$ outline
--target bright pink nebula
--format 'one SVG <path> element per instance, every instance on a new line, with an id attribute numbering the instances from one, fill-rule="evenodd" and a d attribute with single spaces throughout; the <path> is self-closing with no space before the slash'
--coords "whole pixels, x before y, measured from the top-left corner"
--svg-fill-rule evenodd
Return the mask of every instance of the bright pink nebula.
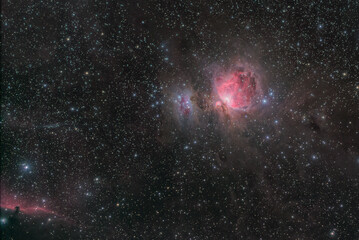
<path id="1" fill-rule="evenodd" d="M 238 109 L 248 107 L 251 103 L 252 99 L 255 94 L 256 88 L 256 84 L 255 79 L 250 72 L 235 71 L 222 77 L 218 77 L 215 82 L 216 89 L 219 96 L 222 102 L 226 104 L 229 107 L 233 109 Z"/>

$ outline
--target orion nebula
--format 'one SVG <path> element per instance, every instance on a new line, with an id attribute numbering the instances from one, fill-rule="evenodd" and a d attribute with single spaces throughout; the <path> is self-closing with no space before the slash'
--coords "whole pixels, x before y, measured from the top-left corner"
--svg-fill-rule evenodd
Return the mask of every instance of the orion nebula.
<path id="1" fill-rule="evenodd" d="M 251 105 L 254 96 L 256 92 L 256 81 L 254 75 L 252 78 L 252 74 L 253 73 L 249 72 L 236 71 L 215 79 L 215 84 L 216 90 L 220 98 L 222 103 L 233 109 L 244 109 Z"/>
<path id="2" fill-rule="evenodd" d="M 226 125 L 229 127 L 245 123 L 244 119 L 245 117 L 244 113 L 250 114 L 258 110 L 258 105 L 263 105 L 263 103 L 268 103 L 268 99 L 273 98 L 273 90 L 263 89 L 264 84 L 265 76 L 259 75 L 260 71 L 255 71 L 261 66 L 251 67 L 251 63 L 238 60 L 238 55 L 233 62 L 229 62 L 228 66 L 219 67 L 219 63 L 211 63 L 203 67 L 208 73 L 200 80 L 202 86 L 196 88 L 194 84 L 190 83 L 184 85 L 180 87 L 175 84 L 169 88 L 167 95 L 169 95 L 174 104 L 167 111 L 170 119 L 176 116 L 177 122 L 181 125 L 186 122 L 188 124 L 193 124 L 198 126 L 207 124 L 211 116 L 220 119 L 226 119 L 232 121 Z M 260 111 L 254 114 L 261 115 Z M 267 96 L 263 93 L 267 91 Z M 162 78 L 166 80 L 167 76 Z"/>

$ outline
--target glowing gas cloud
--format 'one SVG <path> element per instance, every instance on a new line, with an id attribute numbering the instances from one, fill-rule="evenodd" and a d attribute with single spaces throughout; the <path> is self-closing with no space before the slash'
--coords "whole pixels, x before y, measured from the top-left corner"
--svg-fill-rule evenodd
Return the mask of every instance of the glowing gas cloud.
<path id="1" fill-rule="evenodd" d="M 44 201 L 41 203 L 36 202 L 38 201 L 33 201 L 27 200 L 16 195 L 10 194 L 3 192 L 2 191 L 1 196 L 1 200 L 0 207 L 4 209 L 14 210 L 16 208 L 14 207 L 19 207 L 20 212 L 26 214 L 32 215 L 37 214 L 50 214 L 58 216 L 60 215 L 46 207 L 46 202 Z"/>
<path id="2" fill-rule="evenodd" d="M 182 95 L 178 97 L 179 110 L 181 114 L 181 115 L 188 116 L 191 112 L 191 101 L 189 96 L 187 95 Z"/>
<path id="3" fill-rule="evenodd" d="M 247 108 L 251 103 L 254 96 L 256 92 L 256 81 L 254 77 L 251 72 L 246 72 L 237 70 L 218 77 L 215 80 L 215 87 L 219 97 L 223 103 L 229 107 L 229 108 L 234 109 Z"/>

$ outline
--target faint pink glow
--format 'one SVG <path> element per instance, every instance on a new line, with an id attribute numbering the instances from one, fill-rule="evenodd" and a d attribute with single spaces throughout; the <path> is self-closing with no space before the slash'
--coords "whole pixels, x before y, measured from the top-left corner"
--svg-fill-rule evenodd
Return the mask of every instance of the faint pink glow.
<path id="1" fill-rule="evenodd" d="M 1 192 L 1 200 L 0 207 L 4 209 L 14 210 L 16 208 L 14 207 L 19 207 L 21 213 L 32 215 L 37 214 L 52 214 L 58 216 L 60 215 L 57 213 L 47 208 L 46 206 L 42 205 L 42 206 L 35 201 L 34 200 L 24 199 L 24 197 L 19 197 L 16 195 L 12 194 L 8 194 L 4 192 Z"/>
<path id="2" fill-rule="evenodd" d="M 192 107 L 191 101 L 189 96 L 184 94 L 185 95 L 181 95 L 177 98 L 179 98 L 178 102 L 179 104 L 179 108 L 180 114 L 186 116 L 190 115 L 191 111 L 191 107 Z"/>
<path id="3" fill-rule="evenodd" d="M 12 210 L 14 210 L 16 206 L 20 207 L 20 212 L 31 215 L 38 214 L 42 214 L 42 213 L 46 214 L 50 214 L 57 215 L 55 212 L 45 208 L 46 207 L 40 207 L 36 206 L 30 207 L 24 207 L 20 205 L 22 204 L 12 204 L 4 205 L 6 204 L 1 204 L 1 208 Z"/>

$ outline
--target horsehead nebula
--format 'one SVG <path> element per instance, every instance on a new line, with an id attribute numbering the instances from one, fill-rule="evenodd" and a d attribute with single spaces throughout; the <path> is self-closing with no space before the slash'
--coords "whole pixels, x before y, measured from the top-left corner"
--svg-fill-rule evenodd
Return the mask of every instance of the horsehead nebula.
<path id="1" fill-rule="evenodd" d="M 4 191 L 1 194 L 0 208 L 2 209 L 9 210 L 13 210 L 19 207 L 19 211 L 24 214 L 31 215 L 36 215 L 47 214 L 60 217 L 61 215 L 57 213 L 48 207 L 45 200 L 39 201 L 35 199 L 31 199 L 16 195 L 10 194 Z"/>

